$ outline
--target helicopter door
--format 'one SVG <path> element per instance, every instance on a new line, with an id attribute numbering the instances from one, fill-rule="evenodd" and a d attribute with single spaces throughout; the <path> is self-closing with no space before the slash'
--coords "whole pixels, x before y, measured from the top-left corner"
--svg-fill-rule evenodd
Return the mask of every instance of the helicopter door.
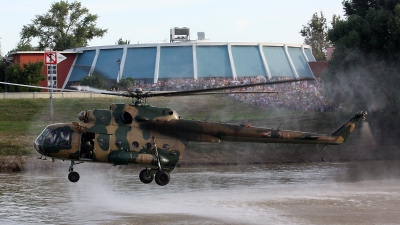
<path id="1" fill-rule="evenodd" d="M 87 159 L 92 160 L 94 148 L 94 143 L 95 133 L 84 133 L 83 135 L 82 133 L 81 143 L 80 154 L 80 158 L 83 159 Z"/>
<path id="2" fill-rule="evenodd" d="M 94 155 L 93 160 L 95 160 L 101 162 L 107 162 L 109 161 L 108 158 L 110 151 L 110 135 L 108 134 L 101 133 L 97 133 L 95 134 L 94 147 Z"/>

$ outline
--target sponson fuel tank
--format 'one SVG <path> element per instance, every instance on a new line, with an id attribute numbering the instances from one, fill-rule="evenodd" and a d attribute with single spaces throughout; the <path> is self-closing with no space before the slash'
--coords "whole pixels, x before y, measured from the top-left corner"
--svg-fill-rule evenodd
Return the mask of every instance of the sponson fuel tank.
<path id="1" fill-rule="evenodd" d="M 129 151 L 125 151 L 119 150 L 117 151 L 112 151 L 109 155 L 109 161 L 115 165 L 123 165 L 131 163 L 134 164 L 157 165 L 158 165 L 158 160 L 156 155 L 154 154 Z M 160 150 L 159 152 L 159 156 L 160 164 L 166 166 L 177 162 L 179 158 L 179 151 L 168 151 L 168 152 Z"/>

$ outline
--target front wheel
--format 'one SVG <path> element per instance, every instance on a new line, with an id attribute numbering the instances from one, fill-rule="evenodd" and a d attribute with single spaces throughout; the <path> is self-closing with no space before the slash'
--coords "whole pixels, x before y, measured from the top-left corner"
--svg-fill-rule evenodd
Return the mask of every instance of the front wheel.
<path id="1" fill-rule="evenodd" d="M 164 171 L 160 171 L 156 173 L 155 180 L 158 185 L 163 186 L 168 184 L 170 180 L 170 177 L 168 173 Z"/>
<path id="2" fill-rule="evenodd" d="M 147 184 L 152 182 L 154 178 L 154 175 L 150 173 L 147 169 L 143 169 L 140 173 L 139 176 L 140 180 L 144 183 Z"/>
<path id="3" fill-rule="evenodd" d="M 78 181 L 80 177 L 80 175 L 76 172 L 72 171 L 74 172 L 70 172 L 68 176 L 68 178 L 70 182 L 74 182 L 74 183 Z"/>

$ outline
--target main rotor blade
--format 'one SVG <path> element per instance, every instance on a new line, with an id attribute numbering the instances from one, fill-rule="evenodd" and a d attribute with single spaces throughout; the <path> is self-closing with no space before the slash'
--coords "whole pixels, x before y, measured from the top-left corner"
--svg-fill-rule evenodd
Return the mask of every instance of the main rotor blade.
<path id="1" fill-rule="evenodd" d="M 34 88 L 43 89 L 59 91 L 65 91 L 72 92 L 76 92 L 76 90 L 65 89 L 55 88 L 45 87 L 29 85 L 13 83 L 5 82 L 0 82 L 0 84 L 4 84 L 8 85 L 24 87 Z"/>
<path id="2" fill-rule="evenodd" d="M 203 93 L 225 90 L 243 88 L 252 87 L 264 85 L 270 85 L 286 83 L 294 82 L 312 80 L 316 80 L 313 78 L 303 78 L 301 79 L 296 79 L 277 81 L 267 82 L 252 84 L 239 85 L 233 86 L 229 86 L 214 88 L 205 89 L 197 90 L 184 91 L 165 93 L 155 93 L 149 92 L 143 93 L 143 97 L 148 97 L 165 96 L 169 97 L 178 96 L 200 95 Z M 226 94 L 223 92 L 219 93 L 222 94 Z M 267 92 L 262 92 L 265 93 L 269 93 Z"/>
<path id="3" fill-rule="evenodd" d="M 88 86 L 70 86 L 68 87 L 73 88 L 79 91 L 94 93 L 108 95 L 120 96 L 125 97 L 136 97 L 137 95 L 138 94 L 134 92 L 130 92 L 124 91 L 125 92 L 112 91 L 104 90 Z"/>
<path id="4" fill-rule="evenodd" d="M 294 82 L 312 80 L 316 80 L 313 78 L 303 78 L 301 79 L 296 79 L 276 81 L 259 83 L 230 86 L 197 90 L 181 91 L 142 91 L 141 89 L 137 89 L 134 91 L 126 91 L 122 92 L 114 91 L 103 90 L 87 86 L 69 86 L 72 88 L 79 90 L 101 94 L 118 96 L 135 98 L 139 99 L 153 97 L 172 97 L 179 96 L 202 95 L 229 94 L 244 94 L 255 93 L 259 94 L 266 93 L 282 93 L 278 91 L 251 91 L 229 92 L 219 92 L 219 91 L 236 89 L 252 87 L 266 85 L 271 85 Z"/>
<path id="5" fill-rule="evenodd" d="M 264 91 L 266 92 L 260 91 L 240 91 L 236 92 L 209 92 L 197 93 L 189 94 L 194 96 L 197 95 L 215 95 L 220 94 L 218 95 L 225 94 L 272 94 L 283 93 L 285 92 L 273 91 Z M 162 97 L 175 97 L 188 96 L 188 94 L 184 94 L 180 95 L 178 94 L 182 92 L 172 92 L 175 94 L 171 95 L 166 95 Z M 158 97 L 156 96 L 155 96 L 153 97 Z"/>

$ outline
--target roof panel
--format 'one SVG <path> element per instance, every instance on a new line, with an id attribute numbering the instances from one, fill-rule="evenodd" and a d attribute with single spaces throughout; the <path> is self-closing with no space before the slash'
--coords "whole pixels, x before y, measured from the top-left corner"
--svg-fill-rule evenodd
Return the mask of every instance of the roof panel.
<path id="1" fill-rule="evenodd" d="M 290 65 L 283 46 L 263 46 L 263 52 L 269 68 L 272 77 L 294 77 L 294 75 Z"/>
<path id="2" fill-rule="evenodd" d="M 186 46 L 182 47 L 180 46 L 178 47 L 161 47 L 160 52 L 159 78 L 181 78 L 194 77 L 193 66 L 193 59 L 192 46 Z"/>
<path id="3" fill-rule="evenodd" d="M 298 75 L 300 78 L 307 77 L 314 77 L 308 64 L 306 59 L 302 53 L 301 49 L 299 48 L 288 47 L 288 51 L 293 63 Z"/>
<path id="4" fill-rule="evenodd" d="M 119 46 L 118 48 L 112 49 L 101 49 L 99 54 L 93 74 L 102 76 L 103 78 L 112 79 L 117 79 L 119 72 L 120 65 L 117 61 L 122 59 L 122 57 L 123 49 Z"/>
<path id="5" fill-rule="evenodd" d="M 232 73 L 230 63 L 227 46 L 197 46 L 196 50 L 197 62 L 197 67 L 198 77 L 207 77 L 211 76 L 220 77 L 232 77 Z"/>
<path id="6" fill-rule="evenodd" d="M 79 81 L 88 75 L 90 71 L 96 52 L 95 50 L 88 50 L 90 51 L 85 51 L 84 50 L 82 54 L 77 54 L 77 59 L 74 65 L 73 66 L 71 74 L 69 78 L 69 81 Z"/>
<path id="7" fill-rule="evenodd" d="M 266 76 L 265 68 L 263 64 L 262 59 L 260 55 L 259 48 L 258 46 L 232 46 L 232 55 L 234 59 L 234 61 L 236 72 L 237 77 L 262 76 Z"/>
<path id="8" fill-rule="evenodd" d="M 311 49 L 309 48 L 305 48 L 304 51 L 305 52 L 307 59 L 308 57 L 308 62 L 314 62 L 316 61 L 313 55 L 312 54 Z"/>
<path id="9" fill-rule="evenodd" d="M 123 78 L 131 77 L 135 79 L 144 78 L 154 78 L 155 63 L 156 61 L 157 47 L 144 47 L 142 48 L 128 48 L 123 71 Z"/>

